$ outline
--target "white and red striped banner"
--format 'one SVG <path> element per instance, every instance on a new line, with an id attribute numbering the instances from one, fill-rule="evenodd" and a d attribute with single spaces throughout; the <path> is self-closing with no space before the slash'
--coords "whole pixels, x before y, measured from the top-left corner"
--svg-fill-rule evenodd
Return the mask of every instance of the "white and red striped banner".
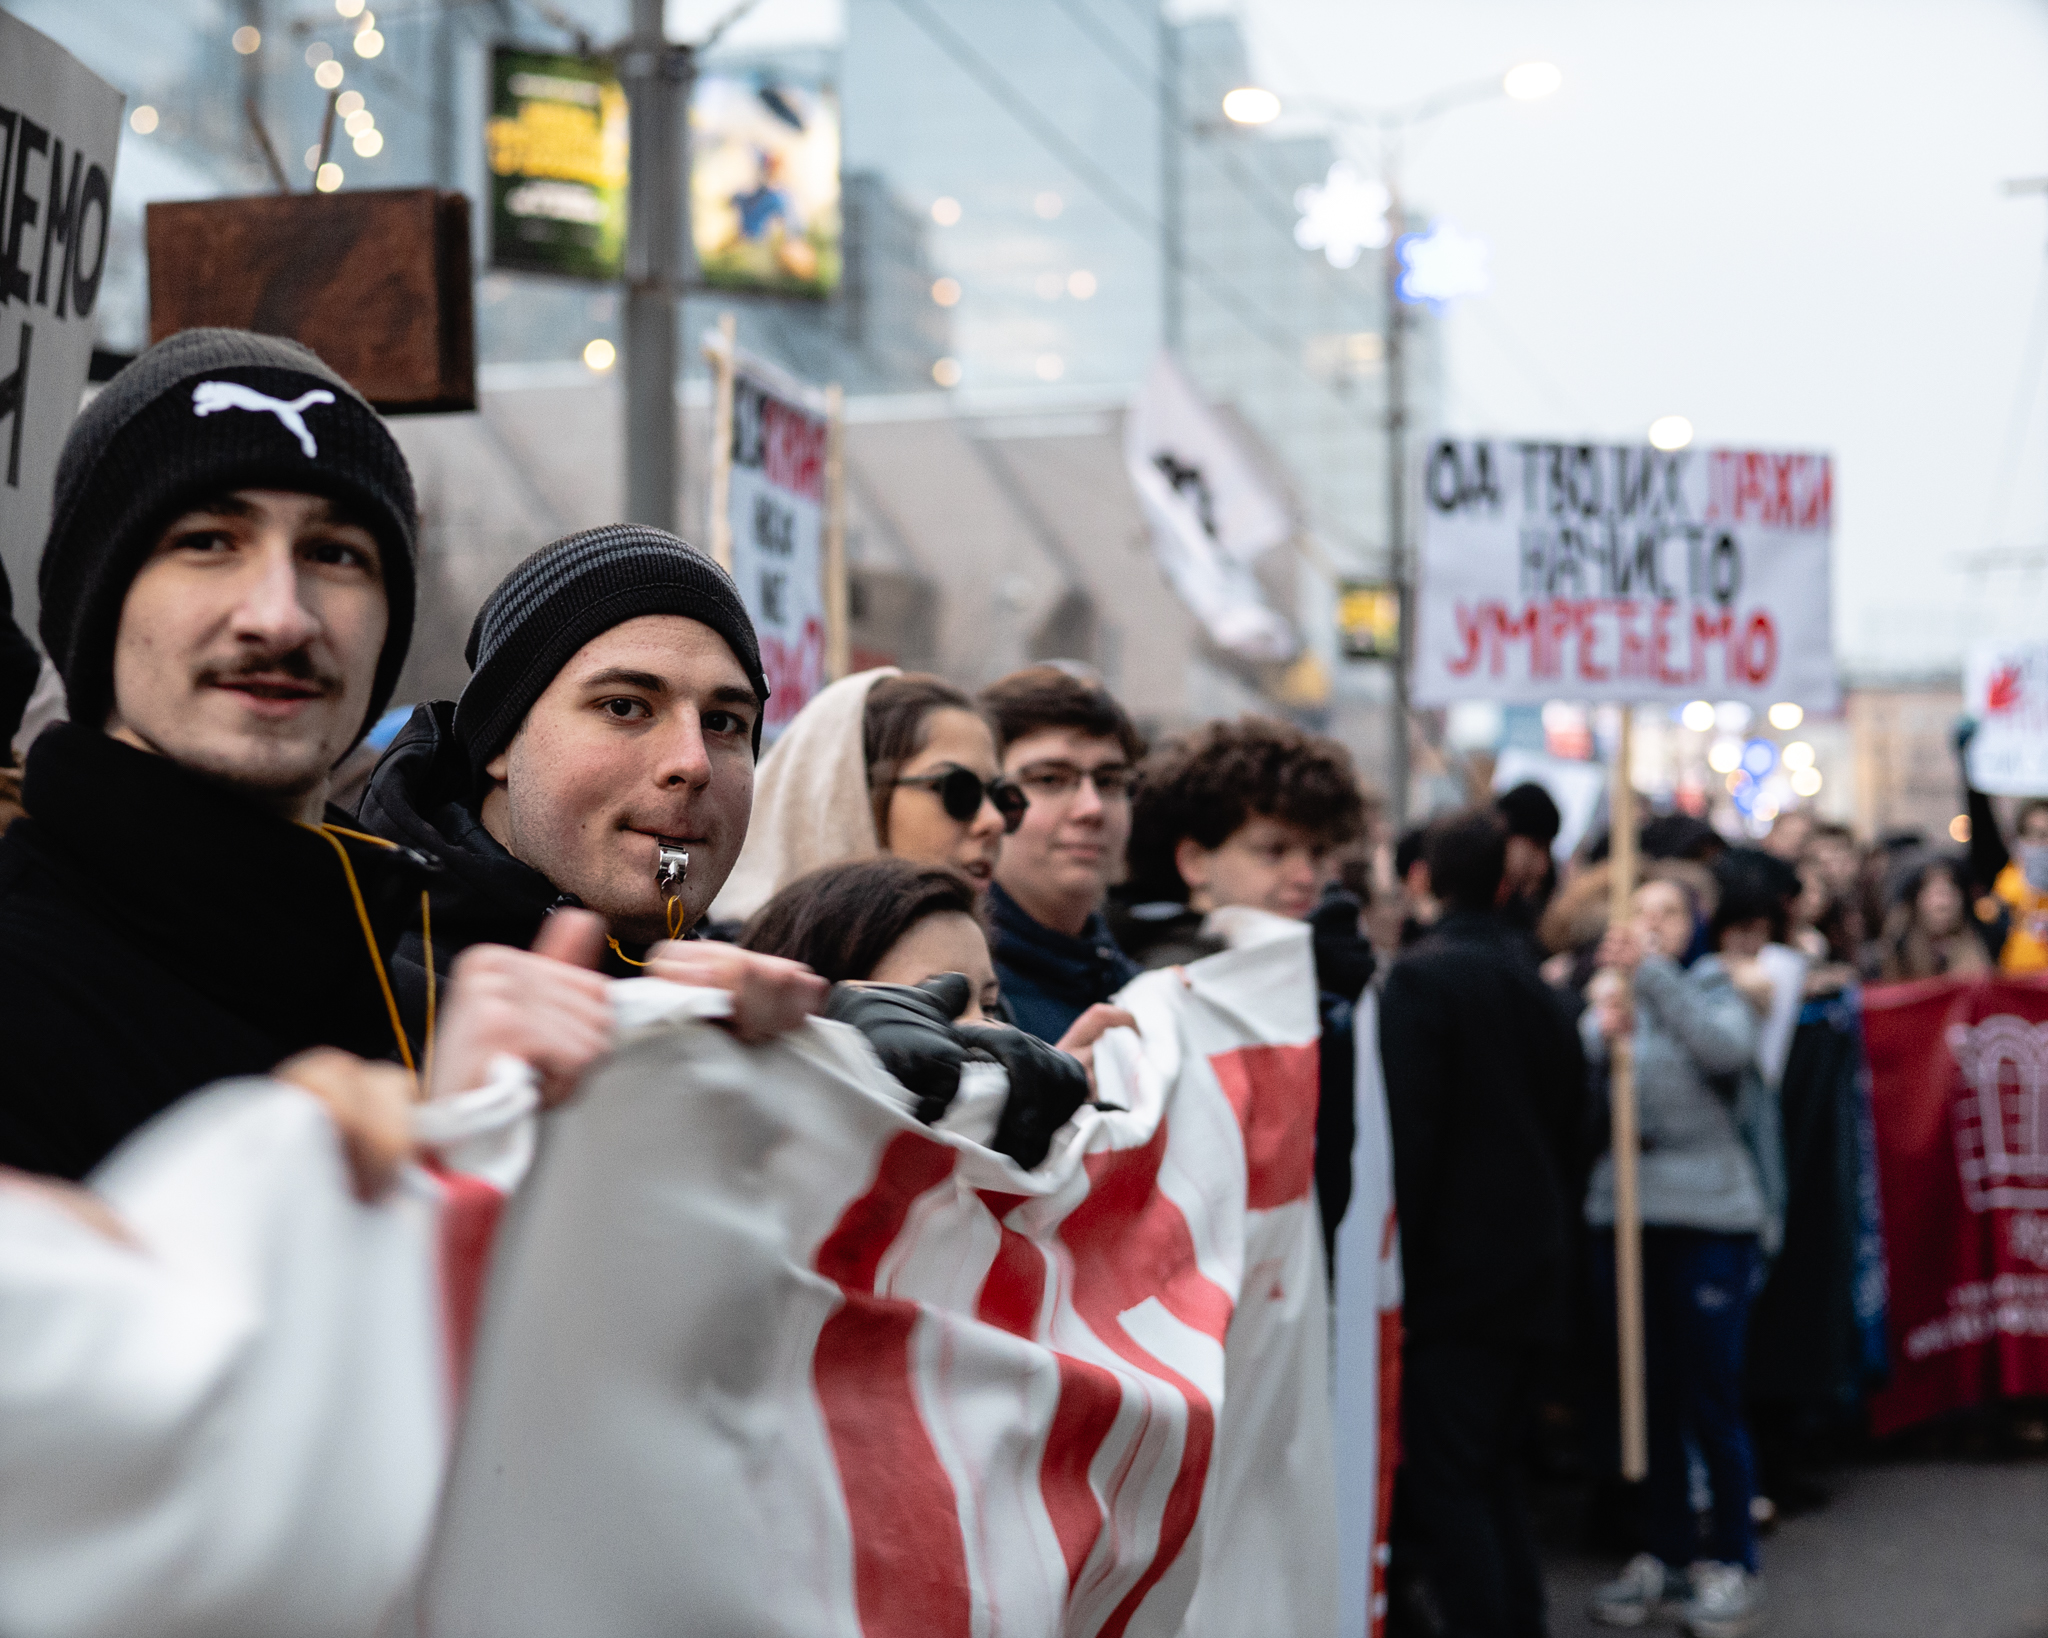
<path id="1" fill-rule="evenodd" d="M 187 1098 L 128 1142 L 91 1180 L 131 1239 L 116 1242 L 31 1190 L 0 1182 L 0 1630 L 13 1638 L 267 1638 L 364 1638 L 405 1608 L 434 1523 L 479 1279 L 503 1195 L 475 1178 L 412 1167 L 376 1206 L 356 1201 L 327 1111 L 297 1087 L 251 1078 Z"/>
<path id="2" fill-rule="evenodd" d="M 1141 1023 L 1097 1048 L 1101 1107 L 1084 1110 L 1036 1171 L 914 1121 L 858 1036 L 825 1024 L 753 1050 L 698 1024 L 661 1025 L 633 1038 L 546 1129 L 536 1170 L 507 1220 L 423 1614 L 435 1635 L 622 1634 L 672 1630 L 818 1635 L 1328 1634 L 1335 1630 L 1335 1551 L 1324 1278 L 1312 1191 L 1318 1029 L 1305 928 L 1258 915 L 1240 918 L 1238 947 L 1187 968 L 1145 975 L 1120 997 Z"/>
<path id="3" fill-rule="evenodd" d="M 1029 1173 L 966 1138 L 918 1125 L 860 1036 L 824 1022 L 751 1049 L 703 1022 L 726 998 L 641 979 L 618 985 L 621 1048 L 543 1128 L 538 1166 L 501 1215 L 498 1189 L 523 1173 L 531 1089 L 517 1065 L 469 1098 L 421 1111 L 421 1132 L 477 1177 L 414 1168 L 375 1206 L 355 1201 L 325 1112 L 300 1091 L 259 1080 L 194 1095 L 130 1141 L 92 1181 L 138 1244 L 113 1243 L 26 1190 L 0 1191 L 0 1631 L 26 1638 L 257 1634 L 618 1635 L 666 1632 L 1004 1638 L 1335 1633 L 1337 1555 L 1324 1274 L 1312 1187 L 1318 1027 L 1305 928 L 1236 912 L 1225 954 L 1136 981 L 1121 998 L 1141 1022 L 1097 1047 L 1099 1096 Z M 452 1474 L 446 1452 L 474 1336 Z M 488 1257 L 490 1298 L 473 1332 L 473 1300 Z"/>

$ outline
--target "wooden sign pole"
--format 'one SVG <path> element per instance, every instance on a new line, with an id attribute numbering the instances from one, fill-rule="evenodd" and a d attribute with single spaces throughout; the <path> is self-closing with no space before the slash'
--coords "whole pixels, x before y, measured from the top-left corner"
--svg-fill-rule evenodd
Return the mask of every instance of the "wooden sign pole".
<path id="1" fill-rule="evenodd" d="M 714 384 L 711 473 L 708 490 L 706 544 L 713 559 L 730 574 L 733 558 L 730 512 L 730 498 L 736 358 L 736 316 L 728 311 L 719 318 L 720 343 L 705 348 L 705 355 L 712 367 Z"/>
<path id="2" fill-rule="evenodd" d="M 824 601 L 826 625 L 826 679 L 833 682 L 847 675 L 850 669 L 850 622 L 848 568 L 846 560 L 846 527 L 843 392 L 836 382 L 827 388 L 828 431 L 825 482 L 824 556 Z"/>
<path id="3" fill-rule="evenodd" d="M 1622 974 L 1622 1013 L 1632 1026 L 1609 1045 L 1611 1148 L 1614 1163 L 1615 1237 L 1621 1421 L 1621 1469 L 1624 1480 L 1640 1481 L 1648 1471 L 1641 1224 L 1638 1178 L 1640 1146 L 1633 1058 L 1633 987 L 1628 974 Z M 1632 708 L 1623 705 L 1610 790 L 1610 926 L 1624 926 L 1632 919 L 1634 882 L 1637 868 L 1636 804 L 1632 778 Z"/>

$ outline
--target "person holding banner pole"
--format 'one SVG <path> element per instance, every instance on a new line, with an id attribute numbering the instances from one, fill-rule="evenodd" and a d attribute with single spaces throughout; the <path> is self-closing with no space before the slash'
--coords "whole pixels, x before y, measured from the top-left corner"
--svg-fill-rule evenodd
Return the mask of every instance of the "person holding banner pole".
<path id="1" fill-rule="evenodd" d="M 1585 1214 L 1595 1231 L 1596 1283 L 1614 1286 L 1623 1409 L 1621 1464 L 1624 1478 L 1644 1478 L 1649 1549 L 1592 1597 L 1588 1614 L 1605 1625 L 1638 1626 L 1660 1615 L 1676 1615 L 1692 1638 L 1742 1638 L 1763 1616 L 1752 1505 L 1756 1468 L 1743 1414 L 1742 1376 L 1748 1314 L 1759 1272 L 1759 1238 L 1768 1210 L 1758 1169 L 1740 1135 L 1725 1083 L 1755 1062 L 1762 1022 L 1718 960 L 1682 966 L 1702 921 L 1700 904 L 1678 879 L 1654 878 L 1634 887 L 1632 801 L 1615 802 L 1614 900 L 1627 911 L 1610 924 L 1580 1030 L 1590 1057 L 1610 1068 L 1611 1145 L 1594 1169 Z M 1702 1458 L 1712 1497 L 1712 1526 L 1703 1555 L 1692 1504 L 1689 1448 Z M 1627 768 L 1627 733 L 1617 769 Z"/>

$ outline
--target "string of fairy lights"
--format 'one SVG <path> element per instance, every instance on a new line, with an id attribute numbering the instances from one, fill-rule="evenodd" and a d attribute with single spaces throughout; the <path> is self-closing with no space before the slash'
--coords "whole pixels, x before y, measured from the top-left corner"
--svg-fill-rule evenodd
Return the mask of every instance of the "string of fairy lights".
<path id="1" fill-rule="evenodd" d="M 339 121 L 340 132 L 359 159 L 375 159 L 383 150 L 385 140 L 363 93 L 355 88 L 342 89 L 348 71 L 341 56 L 327 40 L 315 39 L 305 49 L 303 57 L 316 87 L 330 97 L 332 121 Z M 354 56 L 367 62 L 381 55 L 387 43 L 367 0 L 333 0 L 335 13 L 351 27 L 346 45 Z M 332 154 L 332 130 L 323 128 L 322 140 L 306 149 L 303 166 L 313 174 L 313 186 L 320 192 L 336 192 L 346 179 L 342 164 Z M 262 30 L 246 23 L 232 31 L 228 43 L 233 51 L 243 57 L 255 56 L 264 46 Z M 129 127 L 140 136 L 156 133 L 162 122 L 162 113 L 153 104 L 137 105 L 129 115 Z"/>

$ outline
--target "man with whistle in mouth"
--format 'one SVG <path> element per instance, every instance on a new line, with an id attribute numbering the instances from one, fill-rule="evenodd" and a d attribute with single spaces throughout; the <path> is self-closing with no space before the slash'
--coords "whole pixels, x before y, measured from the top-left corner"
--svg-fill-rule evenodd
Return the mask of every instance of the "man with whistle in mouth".
<path id="1" fill-rule="evenodd" d="M 733 991 L 736 1029 L 745 1039 L 776 1034 L 820 1006 L 826 986 L 798 964 L 689 938 L 731 871 L 746 835 L 767 685 L 751 620 L 730 577 L 711 559 L 657 528 L 618 524 L 574 534 L 535 553 L 511 572 L 480 609 L 465 652 L 473 673 L 459 700 L 421 705 L 376 768 L 359 810 L 365 828 L 439 859 L 447 870 L 433 901 L 436 964 L 474 943 L 527 945 L 552 909 L 575 905 L 598 913 L 608 926 L 603 970 L 618 977 L 643 972 Z M 406 987 L 424 991 L 423 944 L 409 940 L 400 950 L 399 975 Z"/>

